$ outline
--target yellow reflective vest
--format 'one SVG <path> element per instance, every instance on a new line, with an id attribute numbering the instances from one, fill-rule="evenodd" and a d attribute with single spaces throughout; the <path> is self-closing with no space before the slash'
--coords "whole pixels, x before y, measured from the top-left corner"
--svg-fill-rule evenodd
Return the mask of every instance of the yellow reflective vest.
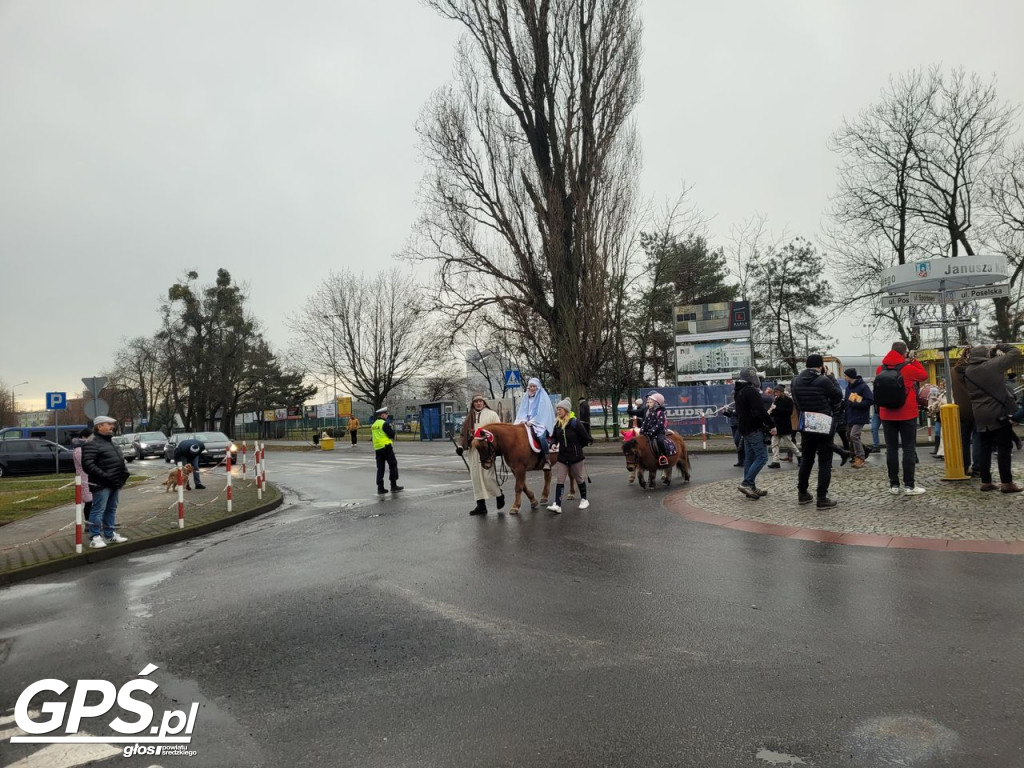
<path id="1" fill-rule="evenodd" d="M 371 426 L 371 433 L 374 450 L 379 450 L 387 446 L 392 444 L 392 440 L 385 433 L 383 428 L 386 423 L 385 419 L 377 419 Z"/>

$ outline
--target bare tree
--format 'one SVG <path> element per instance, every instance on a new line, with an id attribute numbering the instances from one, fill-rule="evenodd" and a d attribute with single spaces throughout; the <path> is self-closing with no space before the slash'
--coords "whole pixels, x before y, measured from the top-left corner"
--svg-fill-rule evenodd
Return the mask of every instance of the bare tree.
<path id="1" fill-rule="evenodd" d="M 997 170 L 992 174 L 989 192 L 990 196 L 988 209 L 994 221 L 995 238 L 999 249 L 1006 257 L 1011 270 L 1010 278 L 1011 296 L 994 299 L 995 321 L 991 334 L 998 340 L 1010 342 L 1019 339 L 1024 331 L 1024 312 L 1021 308 L 1023 282 L 1020 278 L 1024 270 L 1024 144 L 1020 144 L 1010 153 L 1001 158 Z"/>
<path id="2" fill-rule="evenodd" d="M 117 382 L 133 418 L 142 416 L 150 424 L 156 424 L 158 406 L 166 400 L 169 392 L 170 372 L 162 345 L 154 338 L 136 337 L 129 340 L 116 352 L 113 369 L 110 373 L 112 380 Z"/>
<path id="3" fill-rule="evenodd" d="M 424 364 L 438 348 L 429 318 L 420 308 L 418 298 L 421 290 L 407 270 L 393 268 L 367 278 L 347 270 L 331 274 L 310 298 L 302 311 L 290 318 L 288 325 L 297 337 L 297 354 L 306 370 L 318 372 L 318 378 L 330 382 L 335 374 L 351 394 L 375 409 L 381 407 L 391 392 L 421 373 Z"/>
<path id="4" fill-rule="evenodd" d="M 551 344 L 553 373 L 562 394 L 577 395 L 609 353 L 612 333 L 606 318 L 612 288 L 627 265 L 640 155 L 630 118 L 642 92 L 639 77 L 640 33 L 636 0 L 425 0 L 429 6 L 463 26 L 466 33 L 458 48 L 456 82 L 433 96 L 418 127 L 424 154 L 433 169 L 425 180 L 421 241 L 410 249 L 411 257 L 435 262 L 440 288 L 437 307 L 446 310 L 453 329 L 460 329 L 483 308 L 493 307 L 518 325 L 517 331 L 535 334 L 526 345 Z"/>

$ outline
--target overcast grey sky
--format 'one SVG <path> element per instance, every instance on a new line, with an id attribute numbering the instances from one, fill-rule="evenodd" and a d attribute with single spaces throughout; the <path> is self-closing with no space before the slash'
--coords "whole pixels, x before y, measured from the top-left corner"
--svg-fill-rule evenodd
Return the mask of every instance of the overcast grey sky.
<path id="1" fill-rule="evenodd" d="M 251 306 L 276 348 L 285 349 L 289 337 L 284 321 L 332 268 L 379 269 L 402 247 L 417 216 L 415 196 L 422 173 L 413 126 L 427 97 L 449 79 L 458 29 L 412 0 L 292 0 L 0 0 L 0 254 L 1 284 L 0 379 L 16 385 L 20 405 L 41 407 L 45 391 L 79 391 L 79 379 L 107 368 L 122 338 L 156 331 L 158 299 L 191 267 L 208 283 L 221 265 L 249 287 Z M 766 215 L 773 230 L 814 239 L 836 179 L 826 140 L 845 115 L 852 115 L 875 99 L 891 74 L 936 63 L 997 76 L 1003 100 L 1024 103 L 1023 3 L 877 0 L 704 3 L 647 0 L 643 4 L 645 97 L 636 115 L 644 152 L 643 195 L 661 201 L 693 183 L 691 200 L 712 217 L 711 240 L 722 244 L 729 228 L 756 213 Z M 839 351 L 852 355 L 866 347 L 841 325 Z"/>

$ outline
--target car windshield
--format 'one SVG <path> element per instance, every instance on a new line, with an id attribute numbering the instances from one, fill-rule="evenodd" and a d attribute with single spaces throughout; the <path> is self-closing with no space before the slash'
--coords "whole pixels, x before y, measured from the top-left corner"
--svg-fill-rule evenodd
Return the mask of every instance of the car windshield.
<path id="1" fill-rule="evenodd" d="M 221 443 L 230 442 L 230 439 L 225 434 L 218 432 L 210 432 L 208 433 L 196 433 L 195 438 L 205 443 Z"/>
<path id="2" fill-rule="evenodd" d="M 160 432 L 148 432 L 137 435 L 136 439 L 143 442 L 148 441 L 161 440 L 165 440 L 166 438 L 164 434 Z"/>

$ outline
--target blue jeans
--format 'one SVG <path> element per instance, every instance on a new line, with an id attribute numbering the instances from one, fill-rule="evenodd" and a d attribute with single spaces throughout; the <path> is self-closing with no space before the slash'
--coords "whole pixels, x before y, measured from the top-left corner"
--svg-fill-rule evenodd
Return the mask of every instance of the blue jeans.
<path id="1" fill-rule="evenodd" d="M 748 487 L 756 487 L 756 477 L 768 461 L 768 453 L 764 438 L 764 433 L 759 430 L 741 437 L 744 447 L 744 474 L 742 484 Z"/>
<path id="2" fill-rule="evenodd" d="M 101 534 L 101 523 L 102 525 L 102 535 L 106 538 L 110 538 L 114 535 L 115 517 L 119 499 L 119 489 L 102 488 L 93 492 L 92 506 L 89 517 L 89 524 L 90 538 Z"/>
<path id="3" fill-rule="evenodd" d="M 871 418 L 871 424 L 872 446 L 877 449 L 880 445 L 879 440 L 879 433 L 881 422 L 881 420 L 876 408 L 872 413 Z"/>

